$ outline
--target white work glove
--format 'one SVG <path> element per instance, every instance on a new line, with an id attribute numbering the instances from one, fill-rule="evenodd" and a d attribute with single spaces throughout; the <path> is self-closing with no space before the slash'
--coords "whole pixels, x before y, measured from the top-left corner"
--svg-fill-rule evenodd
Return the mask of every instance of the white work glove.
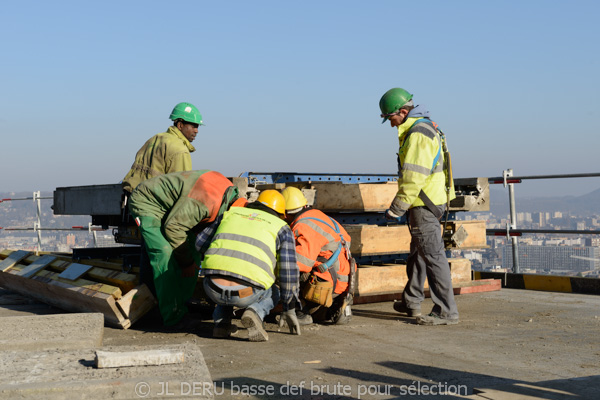
<path id="1" fill-rule="evenodd" d="M 301 335 L 300 326 L 299 322 L 297 318 L 296 313 L 294 308 L 282 312 L 280 316 L 279 323 L 280 330 L 284 326 L 284 321 L 288 325 L 291 334 Z"/>

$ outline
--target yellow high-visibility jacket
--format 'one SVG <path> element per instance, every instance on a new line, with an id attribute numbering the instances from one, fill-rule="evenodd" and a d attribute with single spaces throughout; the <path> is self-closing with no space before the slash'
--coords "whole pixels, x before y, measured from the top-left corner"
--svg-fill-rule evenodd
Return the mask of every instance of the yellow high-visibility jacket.
<path id="1" fill-rule="evenodd" d="M 208 249 L 205 254 L 202 264 L 203 270 L 212 270 L 227 271 L 244 277 L 251 281 L 259 284 L 265 289 L 270 288 L 276 281 L 275 271 L 277 264 L 278 253 L 276 245 L 279 232 L 287 223 L 281 219 L 262 210 L 238 207 L 234 207 L 223 214 L 223 218 Z"/>
<path id="2" fill-rule="evenodd" d="M 423 121 L 416 122 L 419 118 L 409 118 L 398 127 L 399 142 L 398 163 L 398 191 L 396 195 L 399 199 L 401 208 L 405 210 L 414 207 L 425 205 L 418 195 L 422 189 L 435 205 L 441 205 L 447 203 L 447 197 L 445 188 L 446 180 L 444 168 L 444 153 L 441 149 L 441 140 L 437 131 L 431 124 Z M 450 201 L 455 197 L 454 190 L 450 190 Z M 435 166 L 432 166 L 439 151 L 440 156 Z"/>
<path id="3" fill-rule="evenodd" d="M 192 170 L 191 153 L 196 150 L 193 146 L 177 127 L 171 125 L 166 132 L 157 134 L 148 140 L 137 153 L 133 164 L 129 172 L 123 179 L 122 186 L 124 190 L 131 192 L 143 181 L 159 175 L 175 172 L 186 171 Z"/>

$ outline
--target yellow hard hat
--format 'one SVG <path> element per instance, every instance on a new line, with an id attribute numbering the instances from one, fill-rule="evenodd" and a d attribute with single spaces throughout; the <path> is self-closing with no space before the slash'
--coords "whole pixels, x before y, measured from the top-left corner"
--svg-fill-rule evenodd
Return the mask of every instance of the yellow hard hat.
<path id="1" fill-rule="evenodd" d="M 299 209 L 303 207 L 307 204 L 307 200 L 301 190 L 292 186 L 290 186 L 285 188 L 282 192 L 282 194 L 285 200 L 286 207 L 286 211 L 294 210 Z"/>
<path id="2" fill-rule="evenodd" d="M 271 190 L 266 190 L 261 192 L 257 200 L 259 202 L 267 206 L 275 211 L 280 214 L 285 214 L 286 204 L 285 200 L 282 194 L 276 190 L 269 189 Z"/>

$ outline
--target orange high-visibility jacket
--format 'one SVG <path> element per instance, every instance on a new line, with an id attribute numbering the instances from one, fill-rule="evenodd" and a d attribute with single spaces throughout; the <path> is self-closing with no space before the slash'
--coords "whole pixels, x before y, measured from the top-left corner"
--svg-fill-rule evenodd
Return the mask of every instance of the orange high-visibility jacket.
<path id="1" fill-rule="evenodd" d="M 339 294 L 345 292 L 348 286 L 348 277 L 350 270 L 349 254 L 350 242 L 350 236 L 341 225 L 337 223 L 340 233 L 336 233 L 334 229 L 335 225 L 330 217 L 317 209 L 310 209 L 300 214 L 290 225 L 296 241 L 297 262 L 300 272 L 312 272 L 317 276 L 333 283 L 332 274 L 328 271 L 324 273 L 319 271 L 318 266 L 327 261 L 338 248 L 341 240 L 341 234 L 348 245 L 343 246 L 331 268 L 337 273 L 338 280 L 334 292 Z M 315 218 L 325 222 L 316 221 Z"/>

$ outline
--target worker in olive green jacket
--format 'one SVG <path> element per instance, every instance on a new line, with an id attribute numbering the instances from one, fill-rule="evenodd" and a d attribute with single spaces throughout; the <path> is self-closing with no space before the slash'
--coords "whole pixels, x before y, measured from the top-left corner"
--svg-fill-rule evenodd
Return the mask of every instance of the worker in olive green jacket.
<path id="1" fill-rule="evenodd" d="M 132 192 L 140 182 L 153 177 L 171 172 L 188 171 L 192 169 L 191 154 L 195 149 L 191 143 L 195 138 L 198 132 L 198 128 L 202 124 L 202 116 L 196 107 L 192 104 L 183 102 L 176 105 L 169 118 L 173 121 L 173 126 L 169 127 L 166 132 L 157 134 L 148 140 L 137 153 L 133 164 L 127 175 L 123 178 L 122 187 L 127 192 Z"/>
<path id="2" fill-rule="evenodd" d="M 155 289 L 160 312 L 166 326 L 176 325 L 187 312 L 186 301 L 192 297 L 198 274 L 198 256 L 194 248 L 193 240 L 198 231 L 225 212 L 238 196 L 238 190 L 226 177 L 215 171 L 201 170 L 165 174 L 145 181 L 138 185 L 131 195 L 128 209 L 138 225 L 144 241 L 152 270 Z"/>

